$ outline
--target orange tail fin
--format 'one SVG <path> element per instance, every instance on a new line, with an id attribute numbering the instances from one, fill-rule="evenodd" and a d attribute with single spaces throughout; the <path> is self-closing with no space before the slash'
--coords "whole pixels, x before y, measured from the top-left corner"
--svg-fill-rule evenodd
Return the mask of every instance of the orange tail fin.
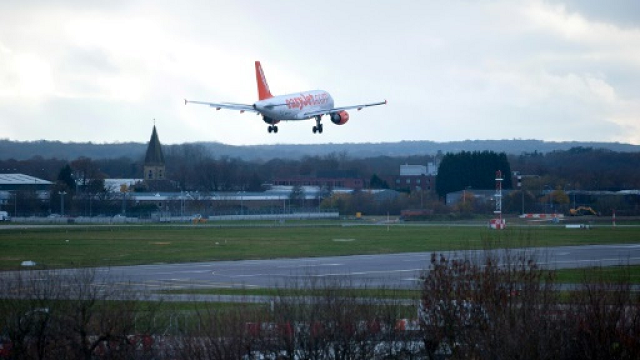
<path id="1" fill-rule="evenodd" d="M 256 77 L 258 90 L 259 100 L 267 99 L 273 97 L 270 91 L 263 71 L 261 65 L 259 61 L 255 61 Z"/>

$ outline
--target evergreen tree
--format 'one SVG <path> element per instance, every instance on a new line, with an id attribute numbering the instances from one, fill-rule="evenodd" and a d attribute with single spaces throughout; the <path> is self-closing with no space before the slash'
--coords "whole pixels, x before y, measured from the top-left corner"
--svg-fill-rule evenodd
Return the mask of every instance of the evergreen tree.
<path id="1" fill-rule="evenodd" d="M 448 193 L 462 190 L 467 188 L 480 189 L 492 189 L 495 187 L 496 171 L 501 170 L 503 181 L 503 188 L 511 188 L 511 169 L 506 154 L 502 153 L 499 154 L 491 151 L 475 152 L 470 152 L 464 151 L 456 154 L 448 153 L 443 157 L 438 170 L 438 174 L 436 178 L 436 191 L 440 197 L 444 197 Z"/>
<path id="2" fill-rule="evenodd" d="M 370 188 L 375 189 L 389 189 L 389 187 L 388 183 L 384 180 L 377 176 L 377 174 L 373 174 L 370 180 Z"/>
<path id="3" fill-rule="evenodd" d="M 74 192 L 76 185 L 72 175 L 72 170 L 69 164 L 66 164 L 60 171 L 57 178 L 57 182 L 62 189 L 69 192 Z"/>

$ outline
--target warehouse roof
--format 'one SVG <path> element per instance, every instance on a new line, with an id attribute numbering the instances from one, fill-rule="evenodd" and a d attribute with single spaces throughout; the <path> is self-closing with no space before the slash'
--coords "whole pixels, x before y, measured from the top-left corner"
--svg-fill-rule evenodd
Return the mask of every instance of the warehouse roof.
<path id="1" fill-rule="evenodd" d="M 51 185 L 52 183 L 46 180 L 41 179 L 31 176 L 23 174 L 0 174 L 0 184 L 5 185 L 35 185 L 33 184 L 42 185 Z"/>

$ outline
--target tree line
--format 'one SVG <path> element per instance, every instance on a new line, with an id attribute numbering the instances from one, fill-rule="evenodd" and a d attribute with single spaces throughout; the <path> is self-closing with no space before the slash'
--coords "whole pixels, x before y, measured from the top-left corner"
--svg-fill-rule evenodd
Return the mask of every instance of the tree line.
<path id="1" fill-rule="evenodd" d="M 278 177 L 310 176 L 328 170 L 347 170 L 370 183 L 373 177 L 375 187 L 384 187 L 384 180 L 399 174 L 400 165 L 407 164 L 425 165 L 436 160 L 440 163 L 439 172 L 441 178 L 438 193 L 441 197 L 447 192 L 460 190 L 468 186 L 478 189 L 493 189 L 495 170 L 502 170 L 505 177 L 504 188 L 512 188 L 510 173 L 512 169 L 532 179 L 541 179 L 548 184 L 582 190 L 619 190 L 640 188 L 640 153 L 618 152 L 609 150 L 577 147 L 566 151 L 556 151 L 548 153 L 525 153 L 517 156 L 489 151 L 407 156 L 380 156 L 355 159 L 345 152 L 316 156 L 304 156 L 298 159 L 276 158 L 264 161 L 249 161 L 227 156 L 214 156 L 202 144 L 165 146 L 167 177 L 177 182 L 182 189 L 191 191 L 260 190 L 262 185 Z M 74 176 L 84 179 L 97 178 L 142 178 L 143 157 L 133 159 L 128 157 L 94 159 L 82 156 L 72 160 L 36 156 L 26 160 L 6 159 L 0 161 L 0 173 L 23 173 L 51 181 L 56 181 L 62 168 L 68 165 L 72 168 Z"/>
<path id="2" fill-rule="evenodd" d="M 321 203 L 321 198 L 313 205 L 338 208 L 342 213 L 399 214 L 402 209 L 431 209 L 434 213 L 463 212 L 491 212 L 491 207 L 473 203 L 472 196 L 467 206 L 454 209 L 445 207 L 442 202 L 446 193 L 453 191 L 491 189 L 495 187 L 495 170 L 501 170 L 504 178 L 503 189 L 518 189 L 512 182 L 511 173 L 516 172 L 524 176 L 521 183 L 524 194 L 516 193 L 504 198 L 503 211 L 519 213 L 522 209 L 536 211 L 549 202 L 552 207 L 567 208 L 575 202 L 598 202 L 601 209 L 627 208 L 629 215 L 639 212 L 638 203 L 627 204 L 619 199 L 567 199 L 567 191 L 578 191 L 640 189 L 640 154 L 579 147 L 545 154 L 536 152 L 516 156 L 487 151 L 399 157 L 385 156 L 354 158 L 345 152 L 333 153 L 321 156 L 304 156 L 298 159 L 276 158 L 264 161 L 251 161 L 225 156 L 215 156 L 202 144 L 184 144 L 165 147 L 166 176 L 171 182 L 173 191 L 197 191 L 203 194 L 220 191 L 263 191 L 274 179 L 310 176 L 325 172 L 340 170 L 351 173 L 365 181 L 365 188 L 376 189 L 393 188 L 392 178 L 399 175 L 400 164 L 425 164 L 436 161 L 440 163 L 436 184 L 436 191 L 411 191 L 401 193 L 398 197 L 381 202 L 364 193 L 347 196 L 336 196 Z M 39 203 L 37 194 L 26 192 L 19 194 L 12 210 L 37 214 L 46 213 L 65 200 L 68 209 L 88 214 L 91 207 L 105 205 L 93 213 L 118 213 L 120 197 L 104 187 L 106 178 L 142 178 L 143 158 L 132 159 L 128 157 L 93 159 L 85 156 L 72 160 L 37 157 L 25 160 L 0 160 L 0 173 L 23 173 L 54 182 L 49 204 Z M 143 186 L 133 191 L 145 191 Z M 92 204 L 92 198 L 101 201 Z"/>
<path id="3" fill-rule="evenodd" d="M 523 153 L 564 151 L 577 147 L 586 147 L 607 149 L 617 152 L 640 152 L 640 145 L 599 142 L 553 142 L 529 139 L 512 139 L 510 140 L 472 140 L 441 142 L 427 141 L 406 141 L 383 143 L 357 143 L 296 145 L 292 144 L 236 146 L 213 142 L 202 142 L 186 144 L 203 146 L 207 152 L 254 162 L 268 161 L 275 158 L 298 159 L 304 156 L 323 156 L 333 153 L 345 152 L 356 158 L 373 158 L 381 156 L 404 157 L 415 155 L 434 155 L 438 153 L 455 153 L 461 151 L 491 151 L 517 155 Z M 98 144 L 89 142 L 81 143 L 67 143 L 43 140 L 33 141 L 15 141 L 0 139 L 0 158 L 7 159 L 27 160 L 35 156 L 46 155 L 50 157 L 69 159 L 74 159 L 83 156 L 95 159 L 104 159 L 126 157 L 134 159 L 144 156 L 147 144 L 130 142 L 124 143 Z M 162 138 L 162 129 L 158 129 L 161 140 Z M 173 145 L 162 145 L 165 149 Z"/>

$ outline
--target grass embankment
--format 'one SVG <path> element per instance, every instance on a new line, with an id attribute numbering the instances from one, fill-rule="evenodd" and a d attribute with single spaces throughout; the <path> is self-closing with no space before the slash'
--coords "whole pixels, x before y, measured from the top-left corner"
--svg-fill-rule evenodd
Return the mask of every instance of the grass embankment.
<path id="1" fill-rule="evenodd" d="M 606 281 L 624 280 L 625 284 L 627 281 L 631 284 L 640 284 L 640 265 L 628 265 L 623 266 L 616 266 L 589 268 L 577 269 L 563 269 L 556 272 L 557 277 L 556 280 L 559 283 L 579 284 L 600 279 Z"/>
<path id="2" fill-rule="evenodd" d="M 429 226 L 342 226 L 337 222 L 335 226 L 301 227 L 286 226 L 220 227 L 120 226 L 67 228 L 55 229 L 0 230 L 0 270 L 18 269 L 22 261 L 31 260 L 44 267 L 55 268 L 128 265 L 162 263 L 298 257 L 330 256 L 475 249 L 486 247 L 489 242 L 497 246 L 545 246 L 638 243 L 640 238 L 640 228 L 595 228 L 591 230 L 568 230 L 560 226 L 518 228 L 496 231 L 477 226 L 451 226 L 447 225 Z"/>

